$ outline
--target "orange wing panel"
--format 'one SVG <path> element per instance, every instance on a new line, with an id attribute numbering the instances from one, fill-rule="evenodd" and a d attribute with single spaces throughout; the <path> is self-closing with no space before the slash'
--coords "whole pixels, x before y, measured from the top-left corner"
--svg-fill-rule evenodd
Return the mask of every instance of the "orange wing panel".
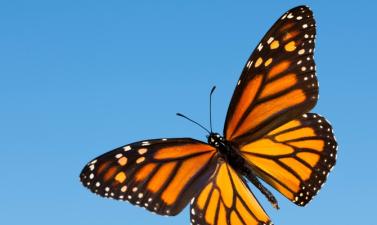
<path id="1" fill-rule="evenodd" d="M 201 190 L 216 168 L 218 154 L 215 148 L 205 143 L 193 139 L 185 138 L 175 138 L 173 139 L 159 139 L 142 141 L 123 146 L 107 153 L 93 160 L 85 166 L 80 175 L 81 180 L 84 185 L 93 192 L 101 196 L 114 199 L 127 201 L 131 203 L 145 208 L 150 211 L 163 215 L 175 215 L 181 211 L 188 203 L 192 197 L 196 194 L 197 190 Z"/>
<path id="2" fill-rule="evenodd" d="M 235 89 L 228 111 L 224 128 L 224 137 L 228 140 L 239 145 L 243 145 L 261 138 L 269 132 L 309 111 L 316 103 L 318 96 L 318 85 L 316 76 L 315 65 L 313 58 L 314 47 L 314 40 L 316 32 L 314 19 L 311 10 L 303 5 L 292 9 L 279 18 L 279 19 L 266 34 L 248 59 Z"/>
<path id="3" fill-rule="evenodd" d="M 291 121 L 271 131 L 263 138 L 253 142 L 240 146 L 240 153 L 259 176 L 282 193 L 285 196 L 300 206 L 308 203 L 321 187 L 326 180 L 328 174 L 335 162 L 337 144 L 334 137 L 330 124 L 322 117 L 313 113 L 303 114 L 301 118 Z"/>

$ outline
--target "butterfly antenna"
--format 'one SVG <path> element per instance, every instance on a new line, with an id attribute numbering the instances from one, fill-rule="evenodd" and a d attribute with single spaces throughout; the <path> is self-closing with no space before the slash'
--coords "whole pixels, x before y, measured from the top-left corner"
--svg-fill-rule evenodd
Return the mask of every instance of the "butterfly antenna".
<path id="1" fill-rule="evenodd" d="M 196 124 L 206 131 L 210 134 L 211 132 L 203 126 L 197 122 L 180 113 L 176 113 L 176 115 L 184 118 Z"/>
<path id="2" fill-rule="evenodd" d="M 209 106 L 210 118 L 210 126 L 211 134 L 213 130 L 212 129 L 212 95 L 216 88 L 216 86 L 213 86 L 210 93 L 210 102 Z"/>

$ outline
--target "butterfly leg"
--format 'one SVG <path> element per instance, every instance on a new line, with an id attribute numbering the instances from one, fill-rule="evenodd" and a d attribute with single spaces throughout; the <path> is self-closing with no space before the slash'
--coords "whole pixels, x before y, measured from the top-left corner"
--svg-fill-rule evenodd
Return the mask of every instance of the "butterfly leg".
<path id="1" fill-rule="evenodd" d="M 259 189 L 266 197 L 270 202 L 273 206 L 274 208 L 279 209 L 279 206 L 277 201 L 273 194 L 265 187 L 262 184 L 250 169 L 248 169 L 245 171 L 245 175 L 251 183 Z"/>

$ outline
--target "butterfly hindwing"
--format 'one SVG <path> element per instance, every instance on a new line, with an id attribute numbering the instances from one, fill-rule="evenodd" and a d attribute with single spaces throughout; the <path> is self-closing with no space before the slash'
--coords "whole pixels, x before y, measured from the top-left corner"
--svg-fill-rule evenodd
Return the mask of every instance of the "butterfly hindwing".
<path id="1" fill-rule="evenodd" d="M 337 144 L 332 131 L 331 125 L 323 117 L 313 113 L 307 113 L 297 119 L 291 121 L 271 131 L 264 137 L 240 147 L 240 153 L 259 176 L 289 199 L 295 203 L 302 206 L 307 204 L 318 191 L 326 180 L 328 174 L 334 165 L 336 160 L 336 156 Z"/>
<path id="2" fill-rule="evenodd" d="M 191 224 L 212 225 L 251 225 L 272 224 L 269 218 L 259 203 L 246 184 L 233 168 L 231 168 L 223 159 L 219 158 L 216 170 L 204 187 L 191 202 L 190 210 L 191 220 Z"/>
<path id="3" fill-rule="evenodd" d="M 314 40 L 316 32 L 314 19 L 311 10 L 305 6 L 300 6 L 290 10 L 283 15 L 278 20 L 266 34 L 251 55 L 244 68 L 233 95 L 227 114 L 224 130 L 224 135 L 226 139 L 238 144 L 246 143 L 259 138 L 274 128 L 281 125 L 310 110 L 316 103 L 318 95 L 318 87 L 313 57 L 314 45 Z"/>
<path id="4" fill-rule="evenodd" d="M 161 215 L 175 215 L 183 209 L 198 190 L 200 190 L 213 172 L 216 166 L 216 161 L 217 153 L 215 148 L 203 142 L 188 138 L 176 138 L 172 139 L 159 139 L 137 142 L 123 146 L 98 157 L 87 164 L 81 173 L 80 178 L 83 184 L 93 192 L 101 196 L 126 201 Z"/>

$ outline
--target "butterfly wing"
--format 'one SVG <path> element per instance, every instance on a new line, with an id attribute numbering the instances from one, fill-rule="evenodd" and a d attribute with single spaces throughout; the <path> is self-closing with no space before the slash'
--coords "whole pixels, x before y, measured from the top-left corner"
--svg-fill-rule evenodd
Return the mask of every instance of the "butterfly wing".
<path id="1" fill-rule="evenodd" d="M 297 119 L 291 121 L 269 132 L 265 137 L 240 147 L 240 152 L 259 177 L 274 187 L 285 196 L 296 204 L 303 206 L 307 204 L 323 185 L 329 172 L 335 164 L 336 156 L 337 144 L 330 125 L 325 119 L 317 114 L 312 113 L 308 113 Z"/>
<path id="2" fill-rule="evenodd" d="M 219 157 L 215 172 L 198 195 L 191 201 L 190 210 L 191 224 L 212 225 L 249 225 L 272 224 L 268 216 L 259 203 L 246 184 L 230 166 Z"/>
<path id="3" fill-rule="evenodd" d="M 80 178 L 84 186 L 85 186 L 93 192 L 101 196 L 129 202 L 161 215 L 176 215 L 183 209 L 195 194 L 197 190 L 201 189 L 215 169 L 216 165 L 217 152 L 215 148 L 203 142 L 187 138 L 177 138 L 175 139 L 159 139 L 136 142 L 116 149 L 98 157 L 86 165 L 80 174 Z"/>
<path id="4" fill-rule="evenodd" d="M 309 111 L 316 103 L 318 95 L 318 87 L 313 57 L 314 45 L 314 40 L 316 32 L 314 19 L 311 10 L 305 6 L 299 6 L 288 11 L 276 22 L 263 38 L 257 48 L 253 51 L 244 68 L 233 95 L 227 114 L 224 129 L 224 135 L 226 139 L 235 143 L 240 144 L 246 143 L 259 138 L 273 129 Z"/>

